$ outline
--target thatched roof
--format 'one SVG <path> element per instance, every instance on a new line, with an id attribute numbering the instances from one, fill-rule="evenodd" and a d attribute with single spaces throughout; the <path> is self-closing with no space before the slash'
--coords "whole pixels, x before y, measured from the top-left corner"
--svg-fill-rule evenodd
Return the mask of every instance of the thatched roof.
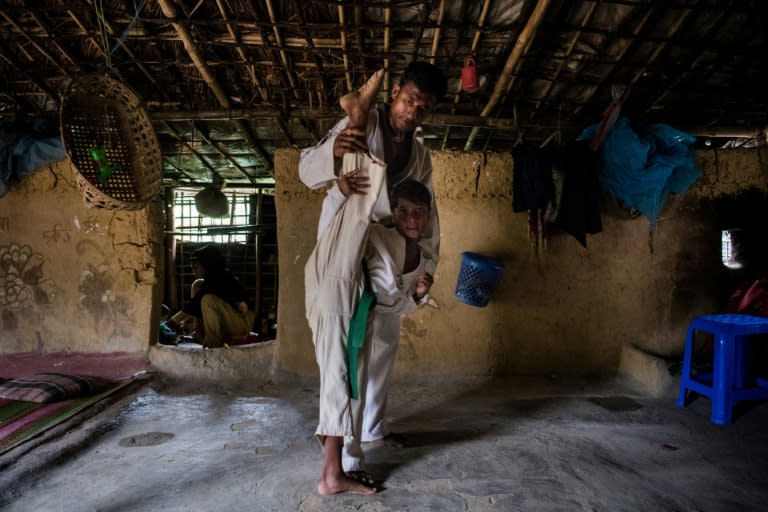
<path id="1" fill-rule="evenodd" d="M 382 66 L 388 71 L 380 97 L 383 102 L 402 69 L 413 59 L 431 60 L 449 76 L 449 92 L 424 125 L 425 142 L 432 148 L 507 151 L 522 141 L 538 143 L 575 137 L 584 127 L 598 121 L 615 93 L 631 86 L 622 111 L 640 123 L 663 122 L 694 134 L 710 136 L 716 145 L 739 136 L 739 143 L 763 141 L 768 112 L 764 55 L 768 22 L 764 0 L 625 0 L 603 1 L 530 0 L 383 0 L 368 2 L 360 0 L 79 0 L 37 1 L 5 0 L 0 8 L 0 94 L 5 96 L 6 111 L 55 116 L 69 83 L 88 72 L 107 69 L 138 93 L 161 141 L 166 185 L 210 182 L 213 169 L 221 173 L 230 185 L 270 182 L 273 152 L 279 147 L 304 147 L 315 143 L 341 115 L 337 99 Z M 461 90 L 459 78 L 466 57 L 474 57 L 481 74 L 481 88 L 472 94 Z"/>

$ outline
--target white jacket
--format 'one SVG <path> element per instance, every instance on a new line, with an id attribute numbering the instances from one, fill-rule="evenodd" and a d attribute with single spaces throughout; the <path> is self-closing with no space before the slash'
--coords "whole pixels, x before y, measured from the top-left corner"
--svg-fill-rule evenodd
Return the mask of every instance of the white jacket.
<path id="1" fill-rule="evenodd" d="M 419 306 L 427 303 L 429 299 L 428 294 L 416 303 L 413 298 L 419 276 L 428 270 L 429 261 L 422 252 L 419 264 L 415 269 L 407 273 L 402 273 L 405 261 L 405 238 L 393 227 L 386 227 L 380 224 L 372 224 L 368 233 L 368 243 L 366 249 L 366 256 L 372 288 L 377 298 L 376 312 L 397 315 L 406 315 L 416 310 Z"/>

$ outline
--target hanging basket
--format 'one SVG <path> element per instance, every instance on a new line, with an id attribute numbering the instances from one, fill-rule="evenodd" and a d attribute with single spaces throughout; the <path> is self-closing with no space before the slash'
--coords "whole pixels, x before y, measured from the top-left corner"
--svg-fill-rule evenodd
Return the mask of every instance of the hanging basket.
<path id="1" fill-rule="evenodd" d="M 162 179 L 162 163 L 160 147 L 150 119 L 142 107 L 136 94 L 124 84 L 104 74 L 94 73 L 80 78 L 71 84 L 62 102 L 60 114 L 61 135 L 67 155 L 75 168 L 76 181 L 87 205 L 114 210 L 136 210 L 142 208 L 158 193 Z"/>

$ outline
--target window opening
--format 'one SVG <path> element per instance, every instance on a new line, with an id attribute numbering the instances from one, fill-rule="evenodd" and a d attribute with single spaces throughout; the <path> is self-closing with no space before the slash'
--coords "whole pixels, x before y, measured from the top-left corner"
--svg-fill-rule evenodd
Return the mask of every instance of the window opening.
<path id="1" fill-rule="evenodd" d="M 742 230 L 738 229 L 721 230 L 721 260 L 724 266 L 731 269 L 741 269 L 743 265 L 741 258 L 739 245 L 741 241 L 740 239 Z"/>
<path id="2" fill-rule="evenodd" d="M 175 243 L 173 272 L 175 289 L 165 292 L 175 294 L 176 301 L 166 301 L 181 306 L 190 300 L 191 286 L 195 278 L 191 263 L 191 257 L 194 251 L 208 244 L 216 244 L 224 255 L 231 270 L 244 285 L 251 299 L 251 306 L 255 311 L 256 320 L 252 330 L 259 333 L 262 339 L 274 338 L 276 330 L 278 275 L 277 266 L 276 215 L 274 204 L 274 189 L 245 190 L 239 189 L 225 191 L 230 207 L 229 217 L 220 218 L 206 217 L 196 210 L 194 197 L 200 189 L 175 189 L 173 193 L 172 213 L 173 217 L 173 229 L 171 234 Z"/>

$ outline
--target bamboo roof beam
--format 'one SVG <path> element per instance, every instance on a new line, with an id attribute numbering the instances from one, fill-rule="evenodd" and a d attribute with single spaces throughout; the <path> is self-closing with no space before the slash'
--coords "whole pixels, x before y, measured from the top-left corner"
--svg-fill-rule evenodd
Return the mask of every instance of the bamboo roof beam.
<path id="1" fill-rule="evenodd" d="M 261 34 L 261 38 L 264 43 L 265 49 L 272 59 L 272 66 L 276 69 L 280 69 L 280 65 L 275 54 L 274 49 L 269 42 L 269 38 L 262 26 L 258 12 L 253 2 L 249 0 L 247 6 L 252 15 Z M 272 119 L 286 142 L 288 144 L 295 147 L 297 145 L 290 134 L 285 117 L 287 113 L 283 112 L 275 115 Z M 319 141 L 319 137 L 310 126 L 305 128 Z M 298 98 L 298 94 L 294 85 L 289 88 L 293 91 L 295 97 Z M 288 75 L 279 74 L 282 83 L 282 77 Z M 284 97 L 284 103 L 287 103 Z"/>
<path id="2" fill-rule="evenodd" d="M 634 74 L 627 82 L 625 86 L 630 87 L 638 81 L 647 70 L 649 65 L 653 63 L 660 53 L 667 47 L 669 40 L 679 29 L 688 18 L 692 11 L 692 8 L 684 8 L 682 14 L 676 18 L 668 29 L 665 35 L 665 40 L 657 43 L 653 51 L 646 61 Z M 613 74 L 626 53 L 637 39 L 632 39 L 621 54 L 619 58 L 612 63 L 609 70 L 600 80 L 597 84 L 592 86 L 590 96 L 586 99 L 582 105 L 577 107 L 573 112 L 574 115 L 578 114 L 585 104 L 589 103 L 599 89 L 601 85 L 608 81 Z M 647 20 L 650 15 L 650 10 L 644 19 L 643 25 L 645 25 Z M 640 35 L 639 29 L 635 37 Z"/>
<path id="3" fill-rule="evenodd" d="M 253 24 L 259 33 L 259 42 L 257 46 L 263 47 L 265 51 L 271 58 L 271 66 L 276 71 L 283 68 L 280 63 L 276 49 L 270 40 L 271 38 L 264 27 L 268 25 L 271 29 L 275 24 L 262 22 L 258 9 L 252 0 L 247 0 L 246 5 L 254 20 Z M 281 97 L 285 105 L 289 101 L 285 98 L 284 91 L 289 90 L 293 91 L 295 88 L 285 81 L 288 79 L 286 73 L 275 73 L 274 76 L 278 77 L 282 85 L 278 93 Z M 241 33 L 241 39 L 245 41 L 245 36 Z"/>
<path id="4" fill-rule="evenodd" d="M 305 38 L 307 46 L 312 56 L 317 74 L 320 81 L 321 89 L 319 92 L 320 104 L 320 108 L 324 108 L 329 91 L 329 87 L 325 75 L 323 63 L 314 44 L 312 36 L 307 28 L 302 11 L 302 3 L 298 0 L 292 0 L 294 9 L 294 13 L 298 20 L 298 25 Z"/>
<path id="5" fill-rule="evenodd" d="M 233 25 L 230 21 L 228 14 L 222 0 L 216 0 L 217 6 L 226 26 L 227 31 L 232 39 L 237 43 L 236 52 L 244 64 L 249 76 L 252 86 L 259 94 L 263 101 L 268 102 L 269 98 L 266 89 L 255 72 L 255 67 L 246 54 L 241 44 L 241 39 L 239 34 Z"/>
<path id="6" fill-rule="evenodd" d="M 296 89 L 296 84 L 287 55 L 282 38 L 281 33 L 278 27 L 272 3 L 272 0 L 266 0 L 266 4 L 268 11 L 279 53 L 283 66 L 284 72 L 287 78 L 294 96 L 294 97 L 298 99 L 298 92 Z"/>
<path id="7" fill-rule="evenodd" d="M 140 58 L 137 58 L 135 54 L 128 48 L 126 44 L 122 44 L 119 48 L 128 56 L 133 64 L 137 66 L 152 84 L 157 84 L 156 80 L 154 76 L 144 65 Z M 107 31 L 108 35 L 113 37 L 117 34 L 107 19 L 104 19 L 104 24 Z M 91 6 L 93 6 L 93 0 L 87 0 L 87 3 Z M 106 52 L 102 49 L 102 53 L 106 56 Z M 66 4 L 66 0 L 62 0 L 65 4 Z M 100 46 L 98 42 L 96 46 Z"/>
<path id="8" fill-rule="evenodd" d="M 169 165 L 186 178 L 192 183 L 196 182 L 195 178 L 173 162 L 170 156 L 163 156 L 163 160 L 165 160 Z"/>
<path id="9" fill-rule="evenodd" d="M 262 119 L 267 120 L 272 119 L 280 113 L 277 109 L 268 107 L 256 109 L 242 109 L 183 111 L 147 111 L 153 122 L 201 120 L 216 121 L 227 120 Z M 489 116 L 449 114 L 438 113 L 432 112 L 425 117 L 423 124 L 430 125 L 449 125 L 454 126 L 494 128 L 509 130 L 517 130 L 517 124 L 514 119 L 489 117 Z M 291 111 L 291 119 L 333 120 L 337 120 L 340 112 L 336 109 L 321 110 L 304 108 L 298 108 Z"/>
<path id="10" fill-rule="evenodd" d="M 663 92 L 650 102 L 645 112 L 652 110 L 656 106 L 674 89 L 678 87 L 692 75 L 693 71 L 699 67 L 699 65 L 709 50 L 704 48 L 688 65 L 687 69 L 683 71 L 673 80 L 667 86 Z M 708 30 L 701 37 L 702 40 L 711 40 L 719 30 L 721 30 L 728 18 L 725 11 L 721 11 Z M 730 12 L 730 5 L 728 11 Z"/>
<path id="11" fill-rule="evenodd" d="M 490 98 L 480 115 L 482 117 L 487 117 L 495 107 L 505 92 L 520 62 L 521 58 L 533 39 L 550 3 L 550 0 L 538 0 L 534 9 L 508 57 Z M 467 151 L 471 150 L 473 142 L 479 132 L 479 127 L 473 127 L 465 144 L 464 150 Z"/>
<path id="12" fill-rule="evenodd" d="M 345 9 L 343 5 L 339 3 L 337 10 L 339 21 L 340 37 L 344 70 L 347 92 L 351 92 L 353 89 L 353 84 L 350 70 L 350 66 L 347 42 L 347 37 L 345 15 Z"/>
<path id="13" fill-rule="evenodd" d="M 189 121 L 193 129 L 193 133 L 198 133 L 201 139 L 229 162 L 245 177 L 251 182 L 254 178 L 241 166 L 237 162 L 230 154 L 220 148 L 218 144 L 210 138 L 209 129 L 201 129 L 201 128 L 196 121 Z"/>
<path id="14" fill-rule="evenodd" d="M 163 122 L 163 124 L 167 130 L 182 146 L 186 146 L 202 165 L 212 173 L 216 172 L 212 165 L 208 162 L 206 158 L 195 149 L 191 142 L 184 137 L 168 122 Z"/>
<path id="15" fill-rule="evenodd" d="M 445 10 L 445 0 L 441 0 L 438 9 L 438 16 L 430 54 L 429 62 L 434 65 L 436 60 L 436 56 L 439 46 L 441 33 L 441 29 L 443 21 Z"/>
<path id="16" fill-rule="evenodd" d="M 70 75 L 67 71 L 46 49 L 41 46 L 28 34 L 26 30 L 22 27 L 12 18 L 6 13 L 4 9 L 0 8 L 0 15 L 22 36 L 29 42 L 31 46 L 35 48 L 40 54 L 69 79 L 71 79 Z"/>
<path id="17" fill-rule="evenodd" d="M 640 68 L 636 71 L 634 75 L 630 80 L 628 85 L 633 85 L 641 78 L 646 71 L 655 61 L 658 57 L 666 48 L 669 43 L 669 40 L 677 33 L 680 28 L 687 20 L 693 10 L 692 8 L 686 8 L 682 10 L 681 15 L 676 17 L 674 21 L 667 31 L 666 35 L 667 41 L 657 43 L 652 53 Z"/>
<path id="18" fill-rule="evenodd" d="M 420 15 L 420 26 L 414 38 L 412 56 L 412 61 L 418 60 L 420 45 L 421 47 L 421 42 L 429 17 L 431 1 L 421 2 Z"/>
<path id="19" fill-rule="evenodd" d="M 593 1 L 579 23 L 578 29 L 574 32 L 567 44 L 563 57 L 560 61 L 553 75 L 549 80 L 540 97 L 534 103 L 529 116 L 529 121 L 535 117 L 542 102 L 548 98 L 554 86 L 557 82 L 574 49 L 584 30 L 592 19 L 598 5 L 598 1 Z"/>
<path id="20" fill-rule="evenodd" d="M 631 36 L 627 41 L 618 54 L 609 65 L 608 71 L 599 79 L 597 83 L 587 86 L 587 92 L 581 105 L 576 106 L 572 113 L 573 116 L 577 115 L 582 109 L 584 105 L 588 104 L 602 85 L 607 81 L 637 39 L 641 32 L 648 22 L 651 16 L 654 11 L 654 7 L 650 6 L 638 22 L 631 28 Z"/>
<path id="21" fill-rule="evenodd" d="M 44 33 L 46 37 L 56 49 L 69 63 L 69 65 L 74 66 L 79 68 L 79 65 L 72 55 L 64 48 L 59 44 L 52 30 L 48 26 L 46 22 L 44 22 L 36 12 L 31 12 L 30 16 L 36 23 Z"/>
<path id="22" fill-rule="evenodd" d="M 366 39 L 362 28 L 368 24 L 364 24 L 362 9 L 361 4 L 356 2 L 353 8 L 354 22 L 357 28 L 357 35 L 358 43 L 356 47 L 359 60 L 359 65 L 363 76 L 363 80 L 367 80 L 366 71 L 367 70 L 366 61 L 363 52 L 366 43 Z"/>
<path id="23" fill-rule="evenodd" d="M 391 16 L 391 9 L 389 6 L 390 0 L 385 0 L 384 17 L 385 24 L 384 33 L 384 74 L 382 87 L 384 100 L 386 102 L 389 97 L 390 83 L 390 62 L 389 58 L 391 30 L 390 26 Z"/>
<path id="24" fill-rule="evenodd" d="M 200 52 L 194 42 L 188 27 L 181 21 L 177 18 L 176 11 L 170 0 L 158 0 L 163 12 L 171 21 L 171 23 L 177 32 L 189 56 L 196 65 L 197 69 L 210 89 L 214 94 L 222 107 L 226 109 L 231 109 L 231 102 L 228 96 L 210 71 Z M 267 170 L 272 170 L 272 164 L 269 157 L 252 134 L 249 127 L 241 120 L 236 120 L 235 123 L 238 129 L 246 140 L 260 157 Z"/>
<path id="25" fill-rule="evenodd" d="M 58 107 L 60 103 L 58 94 L 50 88 L 41 80 L 40 80 L 27 71 L 25 65 L 20 63 L 12 56 L 12 52 L 8 51 L 4 44 L 0 43 L 0 58 L 10 65 L 18 74 L 25 77 L 37 88 L 45 93 L 53 102 Z M 39 107 L 36 104 L 35 107 Z"/>

